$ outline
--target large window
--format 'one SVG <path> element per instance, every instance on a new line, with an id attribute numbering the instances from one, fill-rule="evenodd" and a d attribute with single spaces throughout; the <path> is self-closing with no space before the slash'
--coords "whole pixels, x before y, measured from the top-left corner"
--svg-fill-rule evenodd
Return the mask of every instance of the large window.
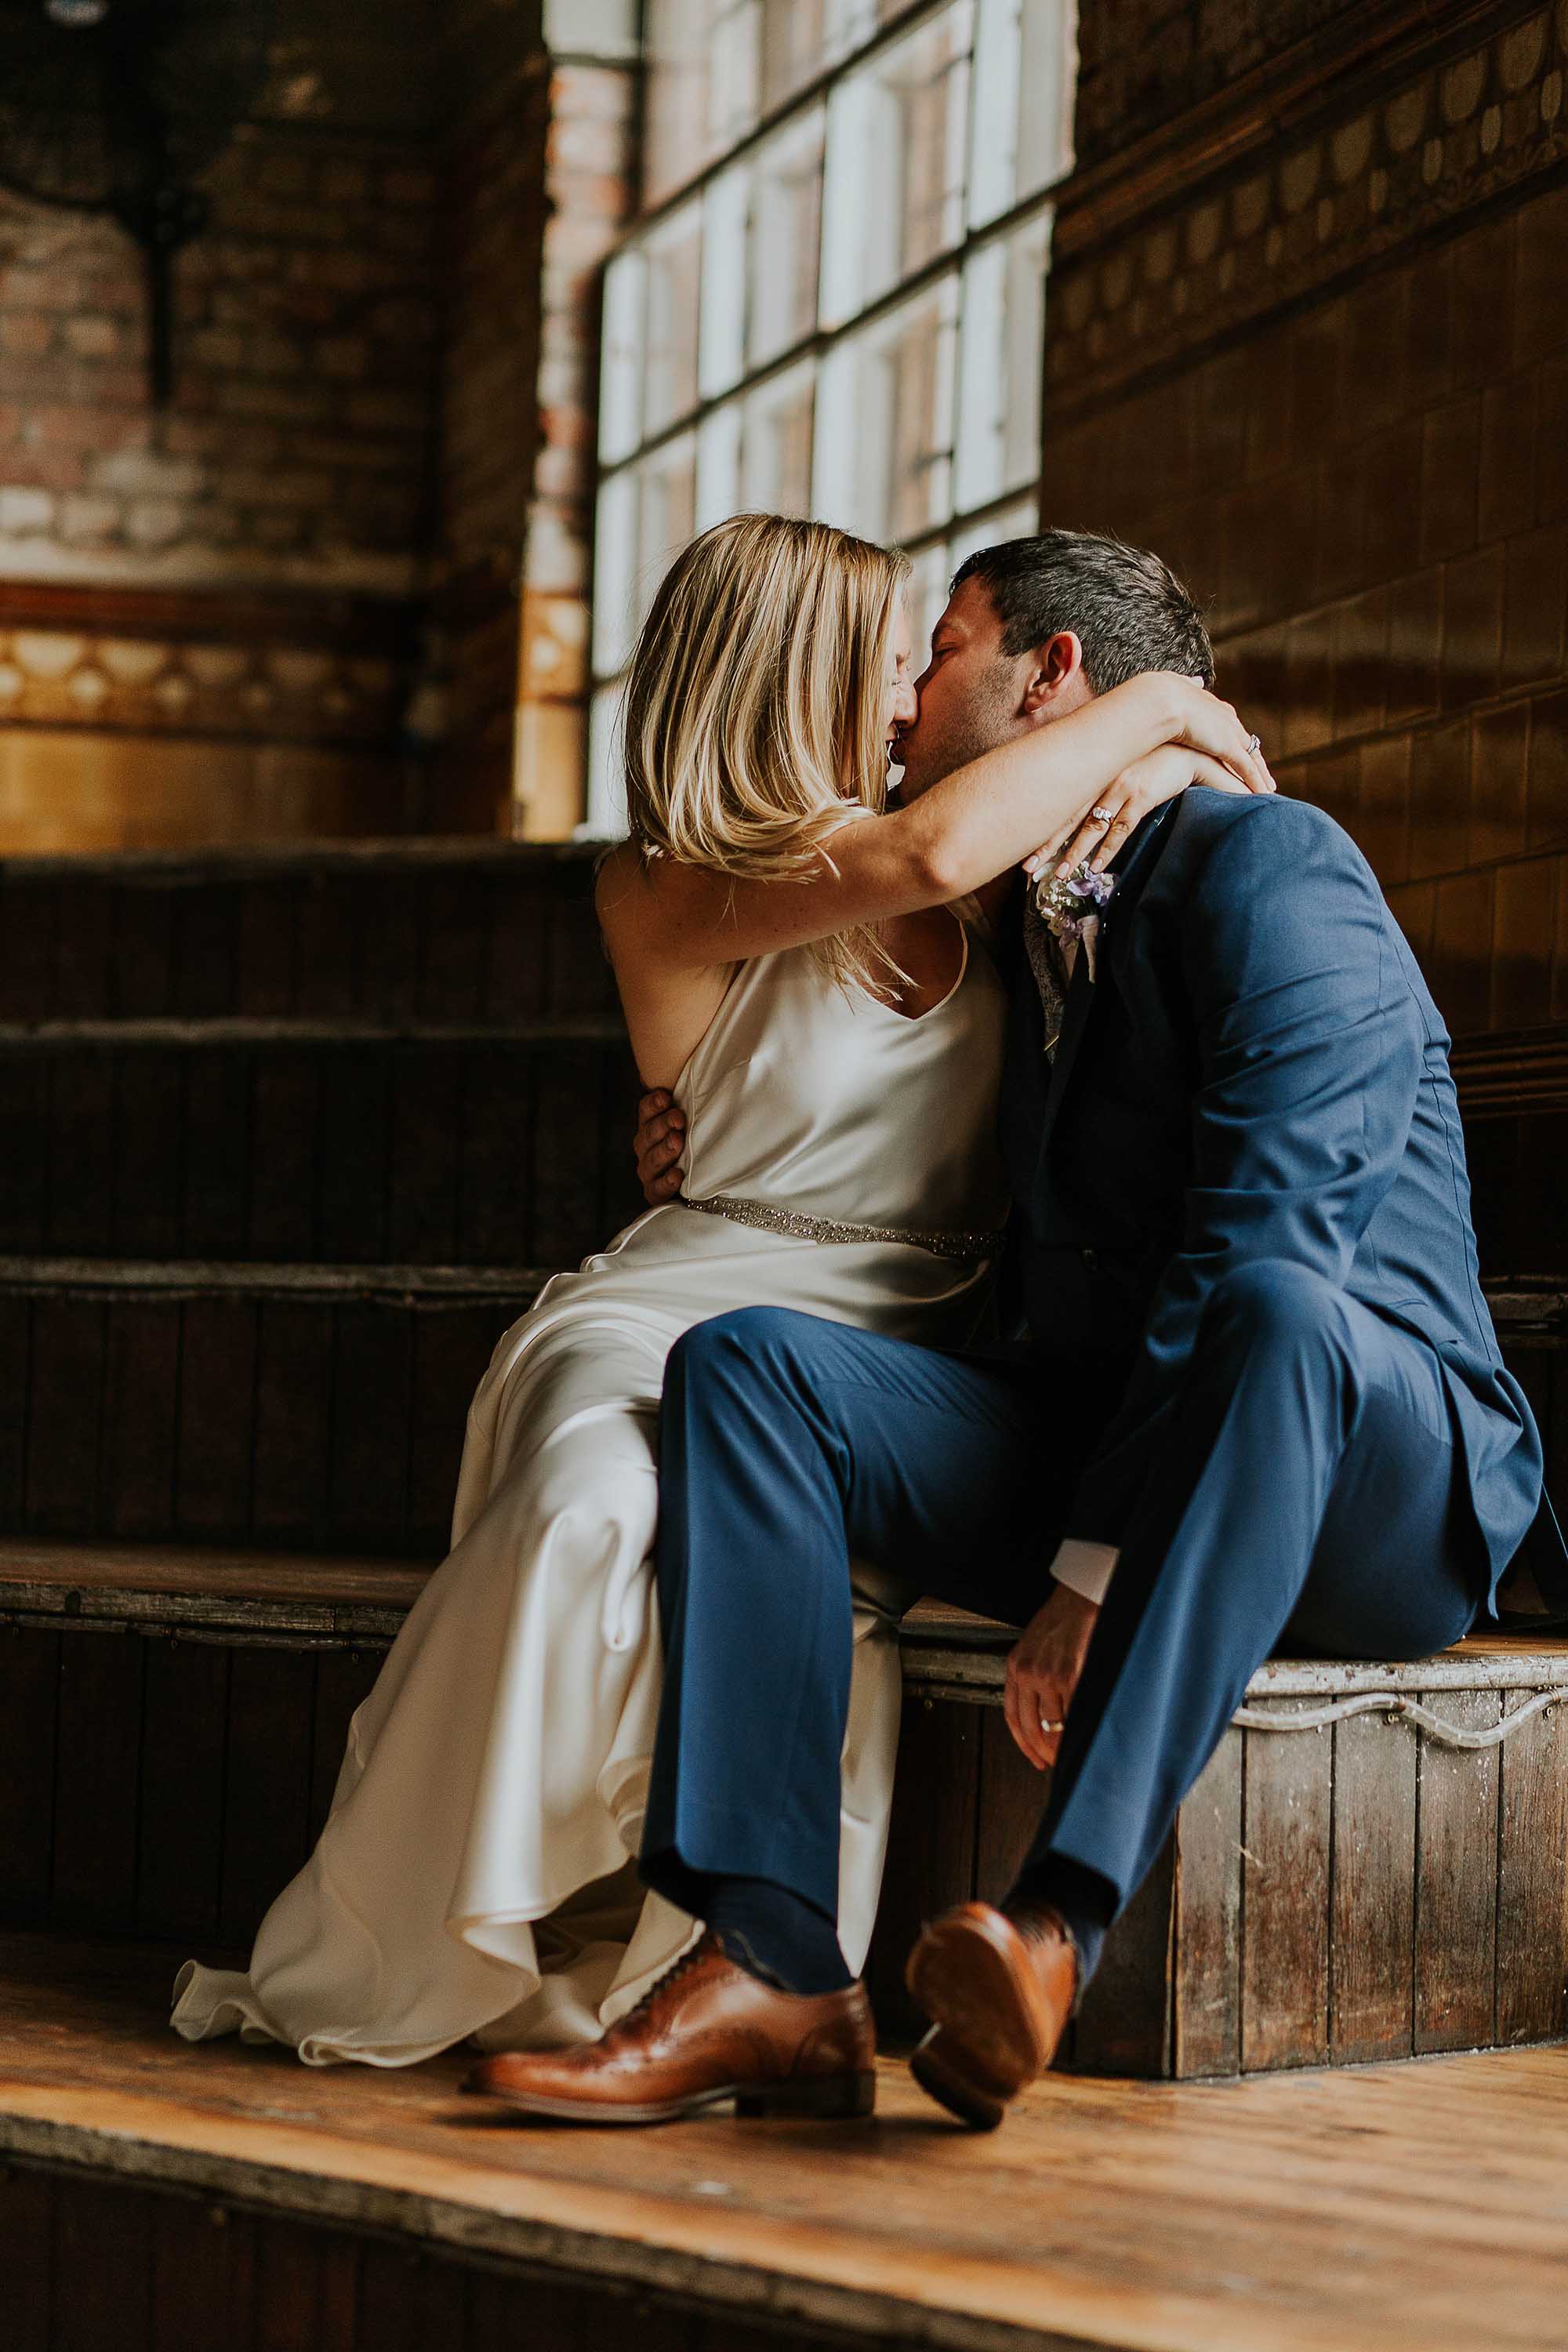
<path id="1" fill-rule="evenodd" d="M 596 530 L 589 827 L 620 829 L 617 723 L 626 661 L 664 566 L 691 533 L 744 508 L 814 514 L 910 551 L 915 565 L 915 625 L 930 627 L 953 568 L 973 546 L 1035 528 L 1049 190 L 1069 167 L 1075 26 L 1074 0 L 647 0 L 644 215 L 611 262 L 605 278 Z"/>

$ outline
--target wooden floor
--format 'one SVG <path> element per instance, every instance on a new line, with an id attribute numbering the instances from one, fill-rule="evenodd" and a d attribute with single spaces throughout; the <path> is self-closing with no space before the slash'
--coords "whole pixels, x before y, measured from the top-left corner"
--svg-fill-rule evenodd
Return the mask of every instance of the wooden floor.
<path id="1" fill-rule="evenodd" d="M 1161 2347 L 1161 2352 L 1490 2352 L 1568 2344 L 1568 2047 L 1438 2059 L 1415 2064 L 1187 2086 L 1054 2078 L 1029 2095 L 995 2137 L 954 2130 L 889 2063 L 874 2121 L 837 2126 L 714 2118 L 656 2131 L 597 2132 L 498 2124 L 457 2094 L 459 2057 L 398 2073 L 304 2069 L 284 2053 L 179 2042 L 163 2023 L 173 1955 L 18 1936 L 0 1938 L 0 2154 L 180 2185 L 234 2200 L 691 2294 L 734 2314 L 795 2314 L 873 2339 L 976 2347 L 1030 2345 Z"/>

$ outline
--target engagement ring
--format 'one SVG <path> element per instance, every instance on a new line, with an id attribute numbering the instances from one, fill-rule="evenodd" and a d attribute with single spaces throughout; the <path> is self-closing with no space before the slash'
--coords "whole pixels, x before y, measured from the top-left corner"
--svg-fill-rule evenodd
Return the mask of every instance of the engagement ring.
<path id="1" fill-rule="evenodd" d="M 1260 750 L 1260 737 L 1257 734 L 1252 734 L 1247 740 L 1247 751 L 1256 755 Z"/>
<path id="2" fill-rule="evenodd" d="M 1112 812 L 1108 808 L 1097 805 L 1089 813 L 1092 820 L 1101 824 L 1107 824 L 1111 821 Z"/>

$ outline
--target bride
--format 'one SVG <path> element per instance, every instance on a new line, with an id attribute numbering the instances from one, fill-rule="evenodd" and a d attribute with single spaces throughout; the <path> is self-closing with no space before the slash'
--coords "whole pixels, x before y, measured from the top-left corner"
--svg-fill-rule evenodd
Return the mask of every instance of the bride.
<path id="1" fill-rule="evenodd" d="M 351 1727 L 331 1812 L 313 1855 L 267 1912 L 246 1973 L 182 1967 L 172 2022 L 189 2040 L 230 2032 L 291 2044 L 305 2062 L 408 2065 L 468 2036 L 488 2050 L 593 2040 L 697 1938 L 699 1924 L 638 1882 L 636 1866 L 662 1675 L 651 1554 L 657 1511 L 657 1421 L 666 1355 L 691 1324 L 742 1305 L 782 1305 L 935 1346 L 962 1346 L 973 1333 L 1006 1206 L 993 1137 L 1005 1019 L 1001 982 L 953 905 L 1048 843 L 1056 855 L 1103 797 L 1131 823 L 1194 780 L 1238 788 L 1251 763 L 1235 714 L 1189 681 L 1137 679 L 956 771 L 905 810 L 887 811 L 888 755 L 915 710 L 902 558 L 821 524 L 752 514 L 721 524 L 690 544 L 665 578 L 638 645 L 628 686 L 626 761 L 631 838 L 602 865 L 596 904 L 645 1084 L 669 1088 L 689 1121 L 682 1190 L 544 1291 L 498 1343 L 469 1411 L 448 1557 L 429 1580 Z M 863 1964 L 879 1886 L 899 1716 L 899 1668 L 888 1592 L 868 1571 L 858 1585 L 856 1670 L 843 1762 L 839 1936 L 851 1971 Z"/>

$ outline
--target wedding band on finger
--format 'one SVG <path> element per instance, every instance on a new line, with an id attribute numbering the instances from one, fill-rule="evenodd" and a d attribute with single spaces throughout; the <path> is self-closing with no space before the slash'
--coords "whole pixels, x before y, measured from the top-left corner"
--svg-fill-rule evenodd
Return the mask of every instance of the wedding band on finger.
<path id="1" fill-rule="evenodd" d="M 1260 751 L 1261 739 L 1257 733 L 1248 736 L 1247 748 L 1249 753 L 1256 755 Z"/>
<path id="2" fill-rule="evenodd" d="M 1063 1722 L 1050 1720 L 1042 1716 L 1038 1719 L 1039 1728 L 1043 1733 L 1053 1734 L 1060 1733 L 1065 1727 Z"/>
<path id="3" fill-rule="evenodd" d="M 1100 805 L 1095 805 L 1089 812 L 1090 819 L 1102 825 L 1108 825 L 1111 821 L 1113 813 L 1110 809 Z"/>

